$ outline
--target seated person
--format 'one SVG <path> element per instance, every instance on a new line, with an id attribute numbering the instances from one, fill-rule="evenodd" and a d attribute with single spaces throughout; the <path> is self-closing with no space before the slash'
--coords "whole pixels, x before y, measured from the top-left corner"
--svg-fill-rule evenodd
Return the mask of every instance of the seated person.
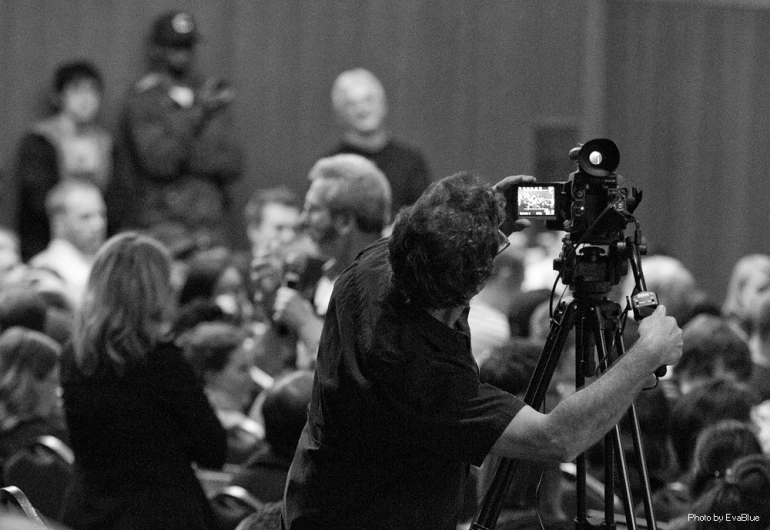
<path id="1" fill-rule="evenodd" d="M 246 415 L 259 389 L 251 374 L 253 363 L 252 341 L 242 329 L 230 323 L 213 321 L 201 323 L 184 335 L 179 341 L 185 352 L 185 356 L 202 381 L 205 392 L 217 416 L 228 433 L 228 450 L 227 463 L 241 464 L 264 437 L 264 428 Z"/>
<path id="2" fill-rule="evenodd" d="M 245 268 L 231 252 L 222 246 L 197 252 L 188 260 L 185 278 L 180 290 L 178 300 L 180 308 L 184 310 L 193 305 L 217 305 L 233 323 L 240 324 L 248 322 L 253 317 L 253 308 L 247 286 Z"/>
<path id="3" fill-rule="evenodd" d="M 52 435 L 64 441 L 68 439 L 62 413 L 59 395 L 59 359 L 61 348 L 53 339 L 39 332 L 16 326 L 5 330 L 0 336 L 0 461 L 3 462 L 15 452 L 29 445 L 39 437 L 45 435 Z"/>
<path id="4" fill-rule="evenodd" d="M 53 115 L 35 123 L 20 142 L 15 171 L 19 189 L 18 225 L 20 230 L 21 252 L 25 261 L 43 250 L 54 236 L 47 213 L 46 196 L 58 182 L 74 179 L 87 180 L 106 196 L 112 197 L 117 192 L 114 177 L 115 159 L 112 136 L 98 121 L 104 87 L 101 73 L 95 65 L 87 61 L 76 60 L 64 63 L 57 68 L 53 81 L 56 111 Z M 119 214 L 121 202 L 125 202 L 125 197 L 116 197 L 114 201 L 110 200 L 111 214 Z"/>
<path id="5" fill-rule="evenodd" d="M 71 179 L 55 184 L 46 197 L 46 209 L 51 225 L 52 239 L 46 248 L 31 258 L 29 264 L 33 267 L 47 270 L 59 277 L 67 301 L 72 309 L 77 309 L 80 305 L 97 251 L 104 242 L 107 233 L 106 216 L 106 209 L 102 194 L 96 186 L 84 180 Z"/>
<path id="6" fill-rule="evenodd" d="M 231 484 L 245 488 L 256 498 L 264 502 L 277 502 L 282 500 L 286 478 L 298 441 L 306 421 L 307 410 L 311 397 L 313 381 L 313 372 L 305 370 L 297 370 L 280 377 L 271 388 L 266 391 L 261 411 L 264 420 L 265 436 L 265 444 L 244 463 L 243 470 L 234 477 Z"/>
<path id="7" fill-rule="evenodd" d="M 686 394 L 699 383 L 712 380 L 719 377 L 747 383 L 751 379 L 752 365 L 749 346 L 723 317 L 702 314 L 692 319 L 683 329 L 683 354 L 674 368 L 674 375 L 677 380 L 681 394 Z"/>

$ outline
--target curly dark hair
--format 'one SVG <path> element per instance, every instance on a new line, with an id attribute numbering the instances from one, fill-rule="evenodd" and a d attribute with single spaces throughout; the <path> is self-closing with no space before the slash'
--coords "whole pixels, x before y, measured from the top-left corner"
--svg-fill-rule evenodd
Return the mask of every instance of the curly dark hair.
<path id="1" fill-rule="evenodd" d="M 490 276 L 499 244 L 498 228 L 504 217 L 504 197 L 471 172 L 460 172 L 434 183 L 412 206 L 401 211 L 396 220 L 389 243 L 389 258 L 393 273 L 394 286 L 413 304 L 428 309 L 442 309 L 466 304 Z"/>

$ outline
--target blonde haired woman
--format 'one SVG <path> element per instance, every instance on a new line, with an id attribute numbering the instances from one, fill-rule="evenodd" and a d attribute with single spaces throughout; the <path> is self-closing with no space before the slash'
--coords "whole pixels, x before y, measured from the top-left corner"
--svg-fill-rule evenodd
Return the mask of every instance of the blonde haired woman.
<path id="1" fill-rule="evenodd" d="M 182 529 L 189 530 L 213 528 L 214 522 L 206 497 L 195 475 L 192 464 L 210 468 L 222 467 L 226 453 L 225 433 L 179 348 L 167 337 L 173 310 L 173 294 L 170 282 L 171 266 L 168 251 L 155 239 L 128 231 L 110 239 L 97 254 L 81 309 L 76 316 L 73 344 L 63 353 L 62 372 L 65 412 L 75 457 L 75 474 L 63 508 L 63 522 L 75 529 Z"/>

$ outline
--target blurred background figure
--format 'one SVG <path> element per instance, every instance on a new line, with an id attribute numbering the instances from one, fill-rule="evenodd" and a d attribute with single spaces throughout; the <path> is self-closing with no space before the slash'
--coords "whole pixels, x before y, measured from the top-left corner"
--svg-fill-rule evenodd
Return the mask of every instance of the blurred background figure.
<path id="1" fill-rule="evenodd" d="M 735 265 L 732 271 L 727 288 L 727 292 L 722 307 L 722 312 L 744 339 L 748 341 L 751 334 L 757 311 L 759 307 L 759 300 L 770 288 L 770 256 L 762 254 L 753 254 L 742 257 Z"/>
<path id="2" fill-rule="evenodd" d="M 699 384 L 720 378 L 747 384 L 751 381 L 752 363 L 748 345 L 728 322 L 720 316 L 708 315 L 703 314 L 696 317 L 683 327 L 683 353 L 679 361 L 674 367 L 674 375 L 681 394 L 686 394 Z"/>
<path id="3" fill-rule="evenodd" d="M 152 24 L 149 46 L 150 71 L 134 85 L 127 99 L 123 122 L 123 138 L 130 156 L 136 189 L 134 212 L 136 224 L 161 239 L 170 247 L 178 246 L 177 240 L 191 241 L 198 249 L 229 242 L 226 226 L 229 203 L 229 184 L 240 177 L 242 169 L 241 149 L 235 139 L 229 108 L 235 92 L 223 79 L 200 76 L 194 69 L 196 46 L 200 38 L 198 26 L 192 15 L 182 11 L 169 11 L 157 17 Z"/>
<path id="4" fill-rule="evenodd" d="M 98 187 L 84 180 L 69 179 L 58 183 L 49 192 L 46 198 L 46 209 L 51 227 L 52 239 L 46 248 L 31 258 L 29 264 L 33 267 L 53 272 L 61 281 L 63 291 L 71 308 L 75 309 L 79 307 L 96 253 L 104 242 L 107 233 L 106 208 L 102 195 Z"/>
<path id="5" fill-rule="evenodd" d="M 286 477 L 293 458 L 296 447 L 307 419 L 307 408 L 310 403 L 314 376 L 312 371 L 299 370 L 287 373 L 278 378 L 273 386 L 265 391 L 265 395 L 261 405 L 261 415 L 264 421 L 265 437 L 264 442 L 245 463 L 242 470 L 233 479 L 231 483 L 245 488 L 256 498 L 264 502 L 277 502 L 282 500 Z"/>
<path id="6" fill-rule="evenodd" d="M 494 260 L 492 274 L 483 289 L 471 299 L 468 320 L 471 332 L 471 351 L 480 366 L 489 349 L 503 345 L 511 338 L 511 328 L 509 320 L 509 316 L 519 297 L 524 274 L 524 257 L 519 250 L 511 246 L 499 254 Z"/>
<path id="7" fill-rule="evenodd" d="M 60 345 L 42 333 L 18 326 L 7 329 L 0 334 L 0 464 L 4 462 L 17 451 L 30 445 L 42 435 L 52 435 L 66 442 L 68 438 L 60 401 L 59 368 Z"/>
<path id="8" fill-rule="evenodd" d="M 221 311 L 221 319 L 243 326 L 252 320 L 254 310 L 248 283 L 248 264 L 237 255 L 222 246 L 198 252 L 186 260 L 186 270 L 184 280 L 178 294 L 178 300 L 180 316 L 207 308 Z"/>
<path id="9" fill-rule="evenodd" d="M 31 129 L 22 139 L 18 148 L 15 171 L 19 189 L 18 223 L 21 253 L 25 262 L 45 248 L 53 235 L 45 204 L 47 195 L 57 182 L 73 179 L 86 180 L 98 188 L 103 195 L 112 197 L 116 164 L 112 135 L 98 123 L 104 89 L 101 73 L 93 63 L 81 59 L 61 64 L 55 72 L 52 89 L 55 114 L 34 124 Z M 115 203 L 115 212 L 119 212 L 119 205 Z M 118 224 L 117 218 L 111 218 L 114 224 Z"/>
<path id="10" fill-rule="evenodd" d="M 760 395 L 763 401 L 770 400 L 770 293 L 767 293 L 760 298 L 751 335 L 749 341 L 749 346 L 753 365 L 751 379 L 751 385 Z"/>
<path id="11" fill-rule="evenodd" d="M 244 210 L 244 216 L 248 238 L 251 246 L 252 257 L 257 257 L 278 248 L 290 245 L 296 239 L 301 209 L 301 202 L 298 196 L 286 187 L 278 187 L 258 190 L 251 197 Z"/>
<path id="12" fill-rule="evenodd" d="M 413 204 L 431 182 L 430 170 L 424 156 L 419 149 L 393 137 L 385 126 L 385 118 L 388 110 L 385 90 L 379 79 L 371 72 L 362 68 L 356 68 L 340 73 L 333 84 L 331 94 L 332 104 L 341 132 L 341 142 L 328 155 L 351 153 L 363 156 L 371 160 L 383 171 L 389 182 L 392 189 L 391 220 L 395 220 L 395 215 L 402 207 Z"/>
<path id="13" fill-rule="evenodd" d="M 208 530 L 214 526 L 213 512 L 192 466 L 220 469 L 226 460 L 226 434 L 181 349 L 172 342 L 169 332 L 175 307 L 174 293 L 170 282 L 171 260 L 167 249 L 150 237 L 133 232 L 126 232 L 110 238 L 97 255 L 82 306 L 76 316 L 73 340 L 62 354 L 62 380 L 65 415 L 75 458 L 74 474 L 62 509 L 62 522 L 78 530 L 113 528 L 184 528 L 192 530 Z"/>
<path id="14" fill-rule="evenodd" d="M 770 518 L 770 505 L 767 501 L 770 496 L 770 459 L 764 455 L 754 454 L 736 460 L 725 473 L 723 477 L 717 480 L 713 486 L 697 499 L 695 499 L 685 515 L 670 524 L 669 528 L 677 530 L 715 530 L 731 529 L 762 530 L 767 528 L 767 522 Z M 716 519 L 717 514 L 721 519 Z"/>
<path id="15" fill-rule="evenodd" d="M 209 401 L 221 423 L 228 433 L 228 451 L 227 462 L 233 464 L 242 464 L 264 438 L 265 434 L 263 426 L 250 418 L 247 414 L 260 390 L 250 373 L 253 366 L 253 343 L 242 328 L 228 322 L 201 322 L 180 340 L 187 359 L 196 371 Z"/>

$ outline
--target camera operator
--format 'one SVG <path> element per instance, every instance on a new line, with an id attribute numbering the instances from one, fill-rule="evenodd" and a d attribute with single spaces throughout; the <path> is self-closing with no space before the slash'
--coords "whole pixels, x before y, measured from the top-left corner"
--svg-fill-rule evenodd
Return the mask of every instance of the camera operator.
<path id="1" fill-rule="evenodd" d="M 409 528 L 456 529 L 469 465 L 480 465 L 488 452 L 511 458 L 569 461 L 589 447 L 617 423 L 658 366 L 675 363 L 681 352 L 681 331 L 661 306 L 641 323 L 639 342 L 599 379 L 562 401 L 548 415 L 537 412 L 512 395 L 479 381 L 478 368 L 471 353 L 467 319 L 469 300 L 484 286 L 497 253 L 507 245 L 507 236 L 498 229 L 504 219 L 503 192 L 533 177 L 507 177 L 493 188 L 469 173 L 458 173 L 433 184 L 412 207 L 399 213 L 390 238 L 369 246 L 337 280 L 325 320 L 308 419 L 287 480 L 283 518 L 287 529 L 348 528 L 388 529 Z M 527 221 L 509 221 L 502 224 L 507 232 L 529 226 Z"/>

